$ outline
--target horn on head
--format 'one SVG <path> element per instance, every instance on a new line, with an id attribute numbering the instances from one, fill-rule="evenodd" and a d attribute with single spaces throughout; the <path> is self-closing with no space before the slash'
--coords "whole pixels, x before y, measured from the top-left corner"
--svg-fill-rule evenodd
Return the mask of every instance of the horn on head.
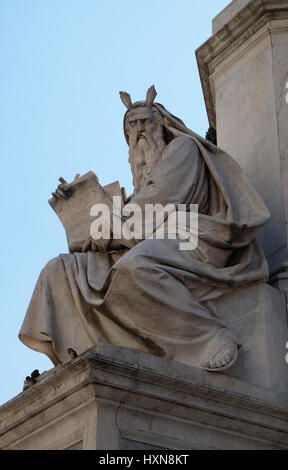
<path id="1" fill-rule="evenodd" d="M 121 91 L 119 92 L 121 100 L 128 110 L 130 110 L 132 107 L 132 102 L 130 94 L 129 94 L 126 92 Z"/>
<path id="2" fill-rule="evenodd" d="M 147 107 L 151 107 L 157 95 L 156 89 L 155 88 L 153 84 L 147 91 L 146 96 L 146 105 Z"/>

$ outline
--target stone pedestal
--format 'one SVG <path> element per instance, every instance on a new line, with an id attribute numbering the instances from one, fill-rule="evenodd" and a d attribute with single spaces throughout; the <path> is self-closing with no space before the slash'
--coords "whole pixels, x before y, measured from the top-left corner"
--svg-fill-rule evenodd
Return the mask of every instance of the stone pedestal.
<path id="1" fill-rule="evenodd" d="M 229 293 L 215 301 L 210 307 L 219 316 L 238 339 L 241 345 L 237 362 L 233 367 L 227 370 L 225 374 L 259 387 L 285 393 L 288 389 L 288 366 L 284 360 L 287 353 L 286 344 L 288 340 L 287 317 L 285 294 L 279 290 L 261 282 L 256 282 L 247 286 L 233 289 Z"/>
<path id="2" fill-rule="evenodd" d="M 138 352 L 101 343 L 97 351 L 90 350 L 72 361 L 40 375 L 37 383 L 8 402 L 0 408 L 0 448 L 5 449 L 87 449 L 111 450 L 116 449 L 264 449 L 288 449 L 288 396 L 254 387 L 232 377 L 219 373 L 214 374 Z"/>
<path id="3" fill-rule="evenodd" d="M 0 407 L 0 449 L 98 449 L 102 450 L 125 449 L 273 449 L 288 448 L 288 366 L 285 361 L 287 336 L 287 318 L 284 292 L 259 282 L 240 288 L 231 289 L 230 293 L 218 299 L 213 305 L 215 315 L 220 315 L 242 344 L 237 361 L 230 369 L 222 373 L 209 372 L 140 352 L 101 343 L 85 352 L 76 359 L 42 374 L 34 385 Z"/>
<path id="4" fill-rule="evenodd" d="M 196 53 L 210 125 L 217 129 L 218 145 L 227 151 L 242 167 L 269 207 L 272 216 L 271 221 L 262 231 L 259 238 L 268 260 L 274 284 L 288 291 L 287 237 L 288 231 L 288 51 L 288 0 L 234 0 L 213 20 L 213 35 Z"/>

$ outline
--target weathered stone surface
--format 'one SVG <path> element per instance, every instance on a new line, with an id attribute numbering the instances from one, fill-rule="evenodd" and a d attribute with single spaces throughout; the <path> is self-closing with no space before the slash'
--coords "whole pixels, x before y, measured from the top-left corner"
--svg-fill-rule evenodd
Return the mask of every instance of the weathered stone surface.
<path id="1" fill-rule="evenodd" d="M 237 337 L 242 345 L 239 351 L 238 361 L 225 373 L 238 379 L 257 386 L 285 393 L 288 389 L 288 367 L 285 361 L 286 351 L 286 343 L 288 338 L 286 301 L 285 294 L 279 290 L 260 283 L 253 283 L 252 285 L 233 290 L 224 297 L 215 301 L 215 308 L 220 316 Z"/>
<path id="2" fill-rule="evenodd" d="M 288 195 L 287 191 L 288 171 L 288 139 L 287 135 L 288 111 L 287 96 L 288 66 L 287 48 L 288 38 L 288 2 L 284 0 L 261 0 L 234 1 L 214 19 L 214 34 L 206 43 L 197 50 L 197 57 L 210 125 L 217 127 L 218 145 L 230 153 L 245 171 L 264 199 L 272 215 L 271 220 L 259 235 L 259 239 L 268 259 L 270 270 L 276 282 L 275 274 L 281 272 L 282 286 L 284 288 L 284 274 L 287 269 L 287 247 Z"/>
<path id="3" fill-rule="evenodd" d="M 221 29 L 227 25 L 231 19 L 233 19 L 236 15 L 237 14 L 243 10 L 243 8 L 249 4 L 250 0 L 234 0 L 229 3 L 226 8 L 219 13 L 213 20 L 212 24 L 213 30 L 213 34 L 215 34 Z"/>
<path id="4" fill-rule="evenodd" d="M 288 449 L 288 396 L 261 389 L 220 373 L 213 374 L 146 354 L 102 343 L 96 351 L 92 349 L 75 359 L 41 375 L 36 385 L 23 392 L 0 408 L 0 448 L 7 449 L 154 449 Z"/>

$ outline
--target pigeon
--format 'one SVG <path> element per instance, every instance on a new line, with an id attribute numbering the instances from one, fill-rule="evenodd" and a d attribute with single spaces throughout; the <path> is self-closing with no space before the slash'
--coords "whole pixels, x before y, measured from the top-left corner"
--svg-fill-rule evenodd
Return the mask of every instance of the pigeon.
<path id="1" fill-rule="evenodd" d="M 215 145 L 217 145 L 217 135 L 216 131 L 213 127 L 209 127 L 209 128 L 206 134 L 205 139 L 209 141 Z"/>
<path id="2" fill-rule="evenodd" d="M 24 382 L 23 391 L 30 387 L 36 383 L 36 379 L 39 375 L 40 377 L 39 369 L 38 371 L 37 369 L 33 371 L 30 376 L 27 376 Z"/>
<path id="3" fill-rule="evenodd" d="M 27 376 L 24 382 L 23 391 L 32 386 L 34 383 L 33 379 L 31 377 Z"/>
<path id="4" fill-rule="evenodd" d="M 71 348 L 68 348 L 67 351 L 71 359 L 74 359 L 78 357 L 78 355 L 76 351 Z"/>
<path id="5" fill-rule="evenodd" d="M 34 370 L 31 374 L 31 378 L 34 379 L 35 382 L 34 383 L 37 381 L 35 379 L 39 376 L 40 376 L 39 370 Z"/>

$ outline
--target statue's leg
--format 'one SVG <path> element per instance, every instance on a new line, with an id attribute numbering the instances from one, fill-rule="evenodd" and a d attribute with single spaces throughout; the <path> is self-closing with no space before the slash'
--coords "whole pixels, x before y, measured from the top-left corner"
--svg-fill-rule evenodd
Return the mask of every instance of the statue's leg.
<path id="1" fill-rule="evenodd" d="M 117 261 L 106 253 L 63 255 L 49 262 L 40 275 L 19 335 L 21 340 L 28 346 L 37 351 L 47 354 L 55 365 L 70 359 L 66 349 L 71 348 L 80 353 L 102 340 L 121 346 L 137 349 L 160 356 L 197 366 L 203 362 L 212 360 L 211 365 L 213 370 L 215 355 L 219 362 L 219 352 L 228 345 L 237 343 L 233 335 L 218 318 L 207 309 L 202 302 L 210 300 L 213 293 L 211 286 L 201 283 L 199 276 L 193 272 L 193 260 L 187 253 L 178 251 L 176 240 L 145 240 L 137 245 Z"/>
<path id="2" fill-rule="evenodd" d="M 111 282 L 105 298 L 105 307 L 116 322 L 138 337 L 145 345 L 150 353 L 197 366 L 213 357 L 228 345 L 237 343 L 233 333 L 200 302 L 211 298 L 212 286 L 201 282 L 200 276 L 193 272 L 192 256 L 178 250 L 177 240 L 145 240 L 134 247 L 113 266 L 111 273 Z"/>
<path id="3" fill-rule="evenodd" d="M 19 335 L 20 340 L 27 346 L 34 350 L 46 354 L 51 360 L 55 366 L 60 363 L 69 361 L 70 359 L 67 349 L 72 348 L 79 353 L 83 352 L 97 342 L 95 328 L 89 328 L 89 320 L 93 314 L 89 305 L 85 301 L 77 284 L 75 274 L 73 282 L 72 275 L 68 279 L 69 264 L 75 273 L 80 264 L 73 254 L 60 256 L 50 261 L 41 272 L 36 285 Z M 87 254 L 82 254 L 81 259 L 84 271 L 86 266 Z M 65 258 L 65 265 L 62 259 Z"/>

